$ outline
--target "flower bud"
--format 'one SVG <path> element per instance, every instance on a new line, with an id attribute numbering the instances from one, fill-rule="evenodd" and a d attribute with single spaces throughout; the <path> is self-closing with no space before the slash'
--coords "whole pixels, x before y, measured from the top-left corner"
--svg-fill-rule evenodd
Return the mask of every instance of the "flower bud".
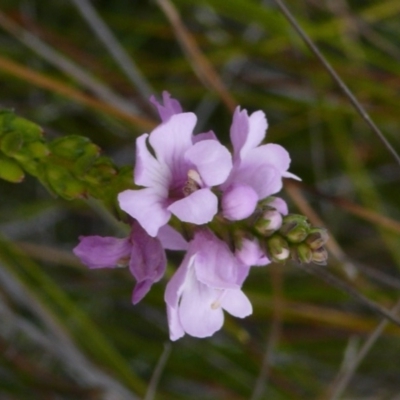
<path id="1" fill-rule="evenodd" d="M 115 167 L 112 163 L 111 160 L 106 157 L 98 157 L 92 164 L 82 178 L 86 182 L 93 183 L 96 185 L 109 182 L 117 176 L 117 171 Z"/>
<path id="2" fill-rule="evenodd" d="M 267 246 L 269 254 L 273 260 L 274 261 L 278 262 L 282 262 L 288 259 L 290 255 L 290 251 L 289 246 L 286 240 L 281 236 L 277 234 L 272 236 L 267 239 Z"/>
<path id="3" fill-rule="evenodd" d="M 53 140 L 50 144 L 50 149 L 52 154 L 63 159 L 75 161 L 82 156 L 96 156 L 100 154 L 100 148 L 96 145 L 90 142 L 88 138 L 76 135 L 70 135 Z"/>
<path id="4" fill-rule="evenodd" d="M 288 213 L 288 207 L 285 201 L 282 199 L 278 197 L 273 196 L 269 196 L 260 202 L 259 205 L 262 209 L 268 209 L 272 208 L 277 210 L 278 211 L 283 215 L 287 215 Z"/>
<path id="5" fill-rule="evenodd" d="M 316 264 L 322 265 L 326 265 L 327 257 L 328 259 L 328 254 L 325 248 L 323 247 L 319 247 L 321 248 L 315 249 L 312 252 L 312 262 L 314 262 Z"/>
<path id="6" fill-rule="evenodd" d="M 255 224 L 255 228 L 261 235 L 265 236 L 269 236 L 280 228 L 282 224 L 282 216 L 279 212 L 274 209 L 270 209 L 265 211 Z"/>
<path id="7" fill-rule="evenodd" d="M 45 177 L 47 182 L 52 190 L 58 195 L 65 199 L 70 200 L 84 197 L 86 192 L 85 186 L 66 169 L 61 166 L 57 165 L 46 165 L 44 167 Z"/>
<path id="8" fill-rule="evenodd" d="M 289 242 L 294 243 L 299 243 L 303 241 L 308 235 L 310 228 L 307 218 L 301 215 L 294 214 L 290 214 L 284 217 L 282 225 L 280 232 Z"/>
<path id="9" fill-rule="evenodd" d="M 301 243 L 296 246 L 292 248 L 292 253 L 291 251 L 292 258 L 296 261 L 300 263 L 307 263 L 307 264 L 311 262 L 313 254 L 312 251 L 306 243 Z"/>
<path id="10" fill-rule="evenodd" d="M 23 135 L 19 132 L 9 132 L 3 136 L 1 141 L 0 144 L 0 149 L 4 154 L 8 156 L 12 156 L 19 151 L 22 147 L 24 142 L 23 137 Z"/>
<path id="11" fill-rule="evenodd" d="M 314 250 L 321 248 L 324 244 L 328 241 L 329 237 L 327 230 L 324 228 L 314 228 L 310 229 L 309 234 L 306 239 L 306 242 L 311 249 Z"/>
<path id="12" fill-rule="evenodd" d="M 17 116 L 10 110 L 0 110 L 0 136 L 4 133 L 6 136 L 10 133 L 17 133 L 17 137 L 21 135 L 23 142 L 33 142 L 40 139 L 43 133 L 41 128 L 37 125 L 23 118 Z"/>
<path id="13" fill-rule="evenodd" d="M 28 144 L 23 148 L 23 153 L 30 157 L 28 158 L 38 159 L 43 158 L 49 155 L 51 153 L 50 152 L 47 146 L 44 142 L 40 141 L 36 141 Z"/>
<path id="14" fill-rule="evenodd" d="M 21 182 L 24 178 L 24 173 L 19 164 L 12 159 L 9 158 L 4 156 L 0 155 L 0 179 L 3 179 L 10 182 L 17 183 Z"/>

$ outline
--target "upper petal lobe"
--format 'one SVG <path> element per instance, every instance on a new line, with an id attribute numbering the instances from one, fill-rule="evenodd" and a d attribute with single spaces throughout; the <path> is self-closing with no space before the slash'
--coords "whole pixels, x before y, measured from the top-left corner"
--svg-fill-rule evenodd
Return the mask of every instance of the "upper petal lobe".
<path id="1" fill-rule="evenodd" d="M 148 187 L 159 187 L 168 188 L 171 177 L 170 169 L 164 164 L 162 164 L 152 155 L 147 147 L 147 143 L 148 134 L 143 134 L 136 140 L 136 159 L 134 175 L 135 184 Z"/>
<path id="2" fill-rule="evenodd" d="M 195 144 L 186 151 L 185 158 L 195 165 L 204 183 L 209 187 L 221 184 L 226 180 L 232 168 L 232 157 L 228 150 L 216 140 L 204 140 Z"/>
<path id="3" fill-rule="evenodd" d="M 185 178 L 187 171 L 187 162 L 184 157 L 184 153 L 192 146 L 192 135 L 197 119 L 194 113 L 182 113 L 173 115 L 164 123 L 155 128 L 150 134 L 149 141 L 155 152 L 157 160 L 161 163 L 167 165 L 172 175 L 172 180 L 181 180 Z"/>

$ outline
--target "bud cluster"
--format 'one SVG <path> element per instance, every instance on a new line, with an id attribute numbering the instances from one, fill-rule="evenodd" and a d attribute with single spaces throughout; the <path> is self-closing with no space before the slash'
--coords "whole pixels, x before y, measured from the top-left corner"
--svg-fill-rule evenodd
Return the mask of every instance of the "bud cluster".
<path id="1" fill-rule="evenodd" d="M 132 172 L 131 168 L 124 168 L 118 169 L 110 159 L 101 155 L 100 148 L 85 137 L 76 135 L 64 136 L 51 141 L 45 141 L 41 127 L 23 118 L 17 116 L 10 110 L 0 110 L 0 178 L 8 181 L 17 183 L 23 181 L 25 172 L 35 176 L 52 193 L 68 200 L 90 196 L 100 199 L 111 208 L 115 208 L 115 197 L 120 190 L 131 185 Z"/>
<path id="2" fill-rule="evenodd" d="M 262 236 L 268 256 L 276 262 L 283 262 L 290 259 L 300 263 L 313 263 L 325 265 L 328 255 L 324 246 L 328 240 L 329 236 L 325 228 L 319 228 L 311 226 L 306 217 L 302 215 L 294 214 L 290 214 L 283 216 L 275 209 L 270 206 L 266 209 L 255 223 L 254 227 L 257 233 Z"/>

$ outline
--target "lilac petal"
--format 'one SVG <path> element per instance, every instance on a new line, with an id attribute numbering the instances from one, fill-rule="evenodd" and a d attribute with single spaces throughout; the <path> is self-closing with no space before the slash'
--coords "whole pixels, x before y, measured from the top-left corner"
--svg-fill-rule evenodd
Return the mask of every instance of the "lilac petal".
<path id="1" fill-rule="evenodd" d="M 258 195 L 250 186 L 241 184 L 233 185 L 228 189 L 224 192 L 222 200 L 222 207 L 223 215 L 226 219 L 233 220 L 241 220 L 246 218 L 250 216 L 254 211 L 257 205 L 258 199 Z"/>
<path id="2" fill-rule="evenodd" d="M 118 197 L 119 204 L 121 209 L 126 212 L 139 222 L 149 235 L 156 236 L 159 228 L 167 223 L 170 217 L 170 212 L 166 209 L 164 205 L 167 196 L 167 192 L 150 188 L 146 188 L 139 190 L 127 190 L 119 194 Z"/>
<path id="3" fill-rule="evenodd" d="M 239 167 L 235 168 L 229 180 L 231 184 L 244 185 L 248 185 L 257 193 L 259 200 L 264 199 L 264 198 L 280 191 L 282 187 L 282 180 L 281 175 L 277 169 L 261 160 L 254 160 L 247 156 L 246 159 L 241 162 Z"/>
<path id="4" fill-rule="evenodd" d="M 246 157 L 247 151 L 258 146 L 265 137 L 267 128 L 268 126 L 265 115 L 262 111 L 255 112 L 249 116 L 246 110 L 240 110 L 240 107 L 237 107 L 234 114 L 230 132 L 231 141 L 234 147 L 235 161 L 240 154 L 240 158 Z"/>
<path id="5" fill-rule="evenodd" d="M 237 280 L 237 284 L 241 287 L 248 276 L 249 274 L 250 268 L 251 267 L 241 263 L 239 268 L 238 269 Z"/>
<path id="6" fill-rule="evenodd" d="M 301 181 L 302 179 L 296 175 L 290 172 L 285 172 L 281 175 L 286 178 L 291 178 L 296 180 Z"/>
<path id="7" fill-rule="evenodd" d="M 185 332 L 181 324 L 178 310 L 179 306 L 179 301 L 185 286 L 187 279 L 189 270 L 193 262 L 194 257 L 189 250 L 180 266 L 167 284 L 164 297 L 167 307 L 167 314 L 169 327 L 170 337 L 171 340 L 176 340 L 183 336 Z"/>
<path id="8" fill-rule="evenodd" d="M 194 266 L 196 273 L 196 278 L 207 286 L 219 289 L 234 288 L 238 288 L 237 280 L 238 268 L 240 267 L 239 263 L 230 250 L 225 242 L 217 238 L 208 230 L 197 231 L 191 245 L 196 253 L 194 261 Z"/>
<path id="9" fill-rule="evenodd" d="M 262 142 L 266 135 L 266 131 L 268 127 L 268 123 L 266 119 L 265 113 L 261 111 L 256 111 L 250 115 L 249 120 L 249 130 L 246 142 L 244 146 L 241 151 L 241 156 L 243 157 L 247 151 L 258 146 Z"/>
<path id="10" fill-rule="evenodd" d="M 255 239 L 251 240 L 247 239 L 243 239 L 241 244 L 241 248 L 235 251 L 236 256 L 239 260 L 241 262 L 247 266 L 261 266 L 266 265 L 270 263 L 270 261 L 260 247 L 258 241 Z"/>
<path id="11" fill-rule="evenodd" d="M 181 299 L 179 309 L 179 316 L 181 324 L 185 332 L 192 336 L 202 338 L 211 336 L 222 327 L 224 318 L 222 309 L 219 307 L 213 307 L 214 303 L 217 299 L 219 291 L 208 287 L 197 280 L 193 270 L 190 270 L 188 278 Z"/>
<path id="12" fill-rule="evenodd" d="M 168 168 L 164 165 L 159 163 L 150 152 L 146 144 L 147 140 L 148 134 L 142 134 L 136 141 L 136 159 L 134 175 L 135 184 L 152 188 L 154 186 L 168 188 L 171 178 L 171 174 Z"/>
<path id="13" fill-rule="evenodd" d="M 160 241 L 164 249 L 173 250 L 187 250 L 188 244 L 181 234 L 169 225 L 165 225 L 160 228 L 158 232 L 157 237 Z"/>
<path id="14" fill-rule="evenodd" d="M 252 306 L 249 300 L 245 294 L 239 289 L 235 290 L 226 290 L 226 292 L 222 298 L 221 303 L 221 307 L 232 315 L 239 318 L 244 318 L 252 313 Z"/>
<path id="15" fill-rule="evenodd" d="M 240 110 L 239 105 L 235 110 L 232 123 L 230 130 L 230 136 L 231 142 L 233 146 L 234 152 L 234 157 L 235 161 L 239 156 L 240 152 L 246 141 L 247 136 L 249 129 L 249 118 L 246 110 Z"/>
<path id="16" fill-rule="evenodd" d="M 197 143 L 204 140 L 218 140 L 215 134 L 212 130 L 209 131 L 204 133 L 200 133 L 193 136 L 193 144 Z"/>
<path id="17" fill-rule="evenodd" d="M 151 96 L 150 101 L 153 105 L 155 105 L 158 111 L 160 117 L 163 122 L 167 121 L 171 116 L 175 114 L 182 113 L 182 108 L 179 102 L 175 99 L 171 98 L 171 95 L 167 91 L 163 91 L 162 96 L 163 94 L 163 101 L 164 105 L 161 105 L 154 96 Z"/>
<path id="18" fill-rule="evenodd" d="M 155 152 L 159 162 L 168 166 L 172 174 L 172 178 L 176 181 L 177 180 L 185 179 L 188 168 L 187 162 L 184 158 L 184 154 L 192 145 L 192 133 L 197 120 L 195 114 L 191 113 L 183 113 L 181 114 L 172 115 L 169 120 L 155 128 L 150 135 L 149 141 Z"/>
<path id="19" fill-rule="evenodd" d="M 142 300 L 149 291 L 150 290 L 153 283 L 154 283 L 152 279 L 148 279 L 138 282 L 135 286 L 132 295 L 132 303 L 135 305 Z"/>
<path id="20" fill-rule="evenodd" d="M 79 238 L 80 242 L 73 250 L 75 255 L 80 258 L 81 262 L 91 268 L 112 268 L 118 266 L 118 264 L 127 265 L 129 260 L 131 249 L 129 238 L 120 239 L 113 237 L 90 236 L 84 237 L 82 236 Z"/>
<path id="21" fill-rule="evenodd" d="M 252 114 L 249 118 L 249 129 L 247 133 L 246 139 L 240 151 L 240 158 L 242 159 L 248 154 L 249 150 L 256 148 L 262 141 L 265 137 L 266 133 L 266 130 L 268 126 L 265 115 L 262 111 L 257 111 Z"/>
<path id="22" fill-rule="evenodd" d="M 132 246 L 131 257 L 129 267 L 130 267 L 130 271 L 138 283 L 135 288 L 133 295 L 134 304 L 141 300 L 148 291 L 153 283 L 159 281 L 164 274 L 167 262 L 165 253 L 160 241 L 156 238 L 149 236 L 145 230 L 135 221 L 132 226 L 131 240 Z"/>
<path id="23" fill-rule="evenodd" d="M 283 215 L 287 215 L 288 213 L 288 207 L 286 202 L 282 199 L 278 197 L 274 197 L 272 201 L 268 203 L 268 206 L 275 208 L 279 213 Z"/>
<path id="24" fill-rule="evenodd" d="M 164 297 L 166 304 L 173 308 L 177 308 L 178 306 L 179 299 L 183 291 L 189 270 L 192 266 L 195 257 L 189 249 L 184 258 L 181 264 L 167 284 Z"/>
<path id="25" fill-rule="evenodd" d="M 175 341 L 184 336 L 185 332 L 180 322 L 178 308 L 176 308 L 172 307 L 167 304 L 167 314 L 169 329 L 170 340 Z"/>
<path id="26" fill-rule="evenodd" d="M 289 154 L 282 146 L 274 144 L 266 144 L 253 149 L 248 153 L 248 157 L 250 157 L 255 163 L 262 162 L 272 165 L 283 174 L 287 171 L 290 165 L 290 158 Z"/>
<path id="27" fill-rule="evenodd" d="M 218 200 L 215 194 L 214 194 L 208 189 L 201 189 L 194 192 L 188 196 L 171 204 L 168 208 L 168 211 L 172 212 L 176 216 L 182 221 L 192 223 L 199 225 L 207 223 L 211 221 L 218 210 Z"/>
<path id="28" fill-rule="evenodd" d="M 234 169 L 232 175 L 229 180 L 238 183 L 247 183 L 258 193 L 260 200 L 281 190 L 282 186 L 282 176 L 286 171 L 290 163 L 290 158 L 287 151 L 281 146 L 272 144 L 268 144 L 249 150 L 246 156 Z"/>
<path id="29" fill-rule="evenodd" d="M 195 165 L 204 183 L 209 187 L 221 184 L 226 180 L 232 168 L 232 158 L 230 152 L 216 140 L 204 140 L 197 143 L 187 150 L 185 154 L 185 158 Z"/>

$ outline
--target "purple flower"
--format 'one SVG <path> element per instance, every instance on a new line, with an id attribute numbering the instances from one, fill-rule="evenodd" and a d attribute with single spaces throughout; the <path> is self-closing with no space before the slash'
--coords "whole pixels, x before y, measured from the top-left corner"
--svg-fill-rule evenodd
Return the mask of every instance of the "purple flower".
<path id="1" fill-rule="evenodd" d="M 136 162 L 134 176 L 135 184 L 145 187 L 138 190 L 127 190 L 119 194 L 118 198 L 121 209 L 125 211 L 140 223 L 150 236 L 156 236 L 160 227 L 167 224 L 172 214 L 182 221 L 199 225 L 210 222 L 218 210 L 218 197 L 211 191 L 212 186 L 220 185 L 227 179 L 232 167 L 231 155 L 228 150 L 212 137 L 210 133 L 194 137 L 193 132 L 197 119 L 193 113 L 184 113 L 172 114 L 177 110 L 177 106 L 167 104 L 160 113 L 164 121 L 149 134 L 144 134 L 137 139 L 136 146 Z"/>
<path id="2" fill-rule="evenodd" d="M 223 192 L 222 205 L 224 217 L 231 220 L 241 220 L 251 215 L 255 209 L 257 202 L 279 191 L 282 187 L 282 177 L 299 178 L 287 171 L 290 164 L 290 158 L 288 152 L 281 146 L 274 144 L 259 145 L 266 136 L 267 123 L 265 115 L 262 111 L 255 112 L 249 116 L 246 110 L 241 110 L 238 106 L 234 114 L 230 131 L 230 135 L 234 150 L 232 170 L 226 182 L 221 185 Z"/>
<path id="3" fill-rule="evenodd" d="M 171 340 L 177 340 L 185 334 L 201 338 L 211 336 L 222 327 L 224 318 L 223 309 L 236 317 L 243 318 L 252 313 L 252 306 L 248 299 L 241 290 L 241 286 L 248 273 L 249 268 L 239 262 L 231 252 L 225 242 L 218 239 L 208 230 L 203 229 L 196 231 L 194 239 L 189 243 L 189 248 L 181 265 L 167 285 L 165 295 L 170 335 Z"/>
<path id="4" fill-rule="evenodd" d="M 132 224 L 132 228 L 130 236 L 122 239 L 113 237 L 90 236 L 84 237 L 80 237 L 80 242 L 73 250 L 74 254 L 80 258 L 81 262 L 85 264 L 90 268 L 113 268 L 121 266 L 129 266 L 130 271 L 135 278 L 137 283 L 133 291 L 132 298 L 133 305 L 137 303 L 147 294 L 153 283 L 159 281 L 164 274 L 166 266 L 166 258 L 164 249 L 159 239 L 149 236 L 140 225 L 135 220 Z M 172 236 L 170 243 L 169 249 L 175 243 L 179 243 L 179 238 Z"/>
<path id="5" fill-rule="evenodd" d="M 176 340 L 187 334 L 198 338 L 210 337 L 223 326 L 224 311 L 242 319 L 252 313 L 252 305 L 241 288 L 252 266 L 263 266 L 270 263 L 270 257 L 275 259 L 289 255 L 289 248 L 285 240 L 275 232 L 282 229 L 282 216 L 288 213 L 287 205 L 282 199 L 270 196 L 281 190 L 283 177 L 299 178 L 289 172 L 290 158 L 286 150 L 275 144 L 261 144 L 266 135 L 267 121 L 262 110 L 249 115 L 246 110 L 236 109 L 230 131 L 233 155 L 219 142 L 212 131 L 193 135 L 197 119 L 194 114 L 183 112 L 180 103 L 163 91 L 163 102 L 159 103 L 153 96 L 150 100 L 157 109 L 162 122 L 150 134 L 146 133 L 137 138 L 134 183 L 141 188 L 121 192 L 118 196 L 120 208 L 133 218 L 130 235 L 126 238 L 92 236 L 82 237 L 73 252 L 90 268 L 112 268 L 127 265 L 136 281 L 131 300 L 135 305 L 147 294 L 153 283 L 161 280 L 166 268 L 166 257 L 164 249 L 186 251 L 183 261 L 168 283 L 165 292 L 170 338 Z M 231 236 L 236 248 L 232 251 L 225 242 L 217 237 L 213 230 L 221 237 Z M 189 243 L 168 223 L 173 215 L 172 225 L 180 227 L 187 237 L 193 238 Z M 247 221 L 229 225 L 229 221 L 243 220 L 250 217 Z M 287 245 L 284 250 L 279 238 Z M 208 227 L 198 227 L 211 222 Z"/>

